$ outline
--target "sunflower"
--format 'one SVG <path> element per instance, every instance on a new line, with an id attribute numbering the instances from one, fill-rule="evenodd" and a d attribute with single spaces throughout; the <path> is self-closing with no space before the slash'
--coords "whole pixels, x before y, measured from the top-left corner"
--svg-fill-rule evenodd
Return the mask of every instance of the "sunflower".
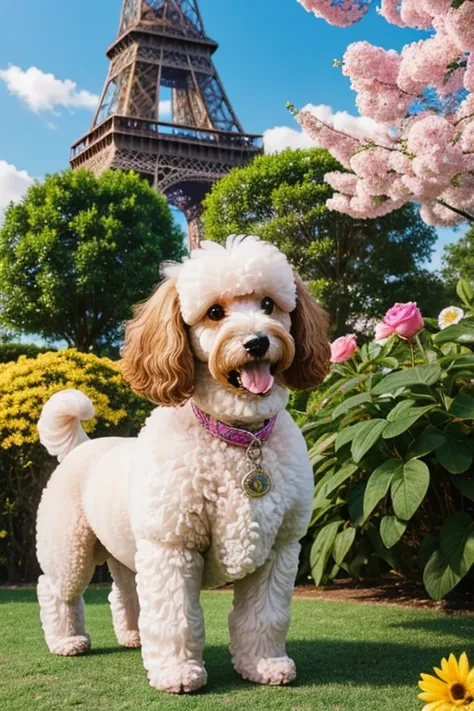
<path id="1" fill-rule="evenodd" d="M 467 654 L 463 653 L 458 661 L 452 653 L 447 661 L 444 657 L 441 662 L 441 669 L 433 668 L 437 676 L 421 674 L 422 681 L 418 683 L 423 692 L 418 697 L 427 702 L 422 711 L 474 711 L 474 669 L 470 670 Z"/>

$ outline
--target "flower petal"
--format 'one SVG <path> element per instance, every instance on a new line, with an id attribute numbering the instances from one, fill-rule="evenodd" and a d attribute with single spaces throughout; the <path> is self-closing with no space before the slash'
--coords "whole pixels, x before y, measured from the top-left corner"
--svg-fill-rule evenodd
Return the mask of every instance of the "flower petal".
<path id="1" fill-rule="evenodd" d="M 467 655 L 464 651 L 460 656 L 459 663 L 459 681 L 465 685 L 469 672 L 469 663 Z"/>
<path id="2" fill-rule="evenodd" d="M 422 710 L 423 711 L 451 711 L 451 704 L 449 704 L 443 701 L 435 701 L 424 706 Z"/>
<path id="3" fill-rule="evenodd" d="M 452 682 L 457 681 L 459 675 L 457 659 L 453 653 L 451 653 L 448 660 L 450 675 L 451 673 L 451 680 Z"/>
<path id="4" fill-rule="evenodd" d="M 448 683 L 450 678 L 448 673 L 436 667 L 435 666 L 434 670 L 438 677 L 445 682 Z"/>

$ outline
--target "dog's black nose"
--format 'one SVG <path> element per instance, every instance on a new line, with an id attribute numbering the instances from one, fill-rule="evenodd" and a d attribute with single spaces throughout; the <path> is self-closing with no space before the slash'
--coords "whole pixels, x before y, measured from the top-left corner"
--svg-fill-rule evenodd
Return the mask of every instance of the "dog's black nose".
<path id="1" fill-rule="evenodd" d="M 263 357 L 267 352 L 270 346 L 270 342 L 268 336 L 264 334 L 257 334 L 255 337 L 243 344 L 245 349 L 252 357 L 259 358 Z"/>

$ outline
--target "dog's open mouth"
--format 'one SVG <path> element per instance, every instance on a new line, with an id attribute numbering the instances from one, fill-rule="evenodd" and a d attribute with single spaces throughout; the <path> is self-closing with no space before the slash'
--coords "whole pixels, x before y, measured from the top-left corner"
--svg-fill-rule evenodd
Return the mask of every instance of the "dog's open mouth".
<path id="1" fill-rule="evenodd" d="M 256 395 L 265 395 L 271 390 L 274 384 L 274 374 L 278 364 L 272 364 L 267 361 L 252 361 L 242 367 L 241 371 L 232 370 L 228 377 L 228 382 L 236 388 L 244 388 L 249 392 Z"/>

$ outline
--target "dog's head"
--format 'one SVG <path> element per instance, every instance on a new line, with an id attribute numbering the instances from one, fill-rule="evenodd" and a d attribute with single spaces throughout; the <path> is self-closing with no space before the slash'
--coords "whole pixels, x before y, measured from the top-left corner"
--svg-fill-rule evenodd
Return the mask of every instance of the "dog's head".
<path id="1" fill-rule="evenodd" d="M 294 274 L 285 257 L 276 247 L 255 237 L 229 237 L 225 247 L 207 241 L 182 264 L 167 265 L 164 270 L 165 279 L 148 301 L 136 307 L 135 318 L 127 324 L 123 360 L 123 371 L 133 388 L 157 404 L 171 406 L 183 404 L 195 391 L 196 370 L 204 367 L 214 382 L 237 397 L 251 399 L 256 405 L 260 399 L 270 396 L 274 388 L 309 389 L 319 384 L 328 371 L 330 353 L 328 344 L 326 315 L 309 294 L 299 277 Z"/>

